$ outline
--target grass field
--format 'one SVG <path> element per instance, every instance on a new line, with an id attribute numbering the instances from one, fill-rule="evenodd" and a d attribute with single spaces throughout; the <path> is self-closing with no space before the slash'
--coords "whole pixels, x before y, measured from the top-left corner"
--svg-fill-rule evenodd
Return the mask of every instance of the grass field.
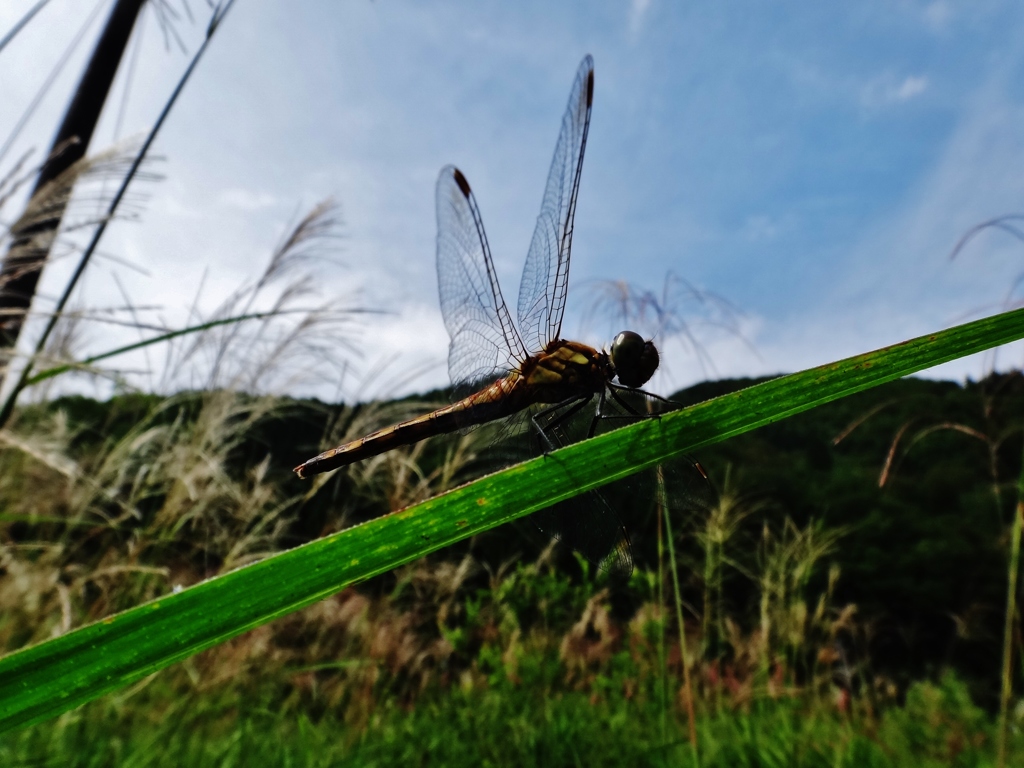
<path id="1" fill-rule="evenodd" d="M 684 716 L 674 702 L 665 710 L 655 691 L 624 693 L 623 679 L 596 680 L 590 691 L 552 691 L 531 681 L 498 680 L 479 687 L 457 687 L 423 694 L 409 704 L 388 696 L 366 697 L 361 711 L 333 706 L 309 689 L 302 707 L 277 687 L 242 691 L 228 684 L 216 691 L 181 693 L 159 678 L 136 693 L 95 702 L 52 722 L 0 738 L 0 761 L 4 765 L 101 766 L 396 765 L 575 766 L 850 766 L 995 766 L 993 720 L 972 704 L 962 683 L 950 675 L 935 683 L 917 683 L 908 691 L 905 703 L 870 716 L 860 703 L 845 711 L 832 702 L 780 696 L 737 704 L 727 696 L 700 705 L 696 723 L 699 751 L 692 749 Z M 1024 741 L 1015 730 L 1007 764 L 1017 766 L 1024 757 Z"/>

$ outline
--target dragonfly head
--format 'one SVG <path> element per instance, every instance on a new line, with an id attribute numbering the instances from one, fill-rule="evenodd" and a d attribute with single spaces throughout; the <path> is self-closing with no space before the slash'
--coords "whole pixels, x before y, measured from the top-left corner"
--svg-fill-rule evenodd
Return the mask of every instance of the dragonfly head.
<path id="1" fill-rule="evenodd" d="M 653 375 L 659 364 L 659 354 L 652 341 L 646 341 L 637 333 L 630 331 L 623 331 L 616 336 L 611 345 L 610 358 L 620 383 L 627 387 L 636 388 L 643 386 Z"/>

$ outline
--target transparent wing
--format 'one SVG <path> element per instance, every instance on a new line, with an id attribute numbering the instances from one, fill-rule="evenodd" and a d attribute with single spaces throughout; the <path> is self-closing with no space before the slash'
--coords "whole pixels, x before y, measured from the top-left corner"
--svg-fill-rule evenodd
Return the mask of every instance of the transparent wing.
<path id="1" fill-rule="evenodd" d="M 597 569 L 628 578 L 634 570 L 631 543 L 626 529 L 617 513 L 613 510 L 604 494 L 592 491 L 533 514 L 530 518 L 540 531 L 579 553 Z"/>
<path id="2" fill-rule="evenodd" d="M 530 515 L 520 527 L 527 537 L 542 547 L 554 538 L 566 549 L 578 552 L 595 568 L 628 577 L 633 567 L 629 533 L 622 519 L 602 490 L 587 492 Z M 580 402 L 571 400 L 553 407 L 534 406 L 489 426 L 491 450 L 486 453 L 480 466 L 486 472 L 491 472 L 583 439 L 594 416 L 593 402 L 583 406 L 569 419 L 561 418 Z M 545 438 L 541 439 L 537 426 L 543 430 Z M 616 506 L 621 505 L 621 500 L 616 499 Z"/>
<path id="3" fill-rule="evenodd" d="M 579 553 L 596 568 L 627 577 L 632 573 L 633 559 L 629 532 L 616 508 L 624 509 L 623 499 L 616 499 L 616 504 L 611 504 L 606 491 L 614 491 L 616 483 L 599 490 L 589 491 L 535 513 L 529 518 L 540 531 Z M 534 435 L 533 445 L 535 452 L 542 453 L 552 447 L 562 447 L 586 438 L 595 416 L 595 406 L 591 403 L 577 410 L 571 401 L 544 410 L 536 419 L 547 440 L 541 441 Z"/>
<path id="4" fill-rule="evenodd" d="M 538 352 L 551 340 L 559 338 L 565 305 L 574 215 L 591 112 L 594 78 L 593 59 L 588 55 L 580 64 L 563 119 L 549 173 L 541 208 L 521 280 L 518 307 L 519 328 L 528 348 Z"/>
<path id="5" fill-rule="evenodd" d="M 559 540 L 579 553 L 598 569 L 625 576 L 631 574 L 634 557 L 649 564 L 657 561 L 657 541 L 651 534 L 658 529 L 657 516 L 667 507 L 671 515 L 681 521 L 699 513 L 704 516 L 715 504 L 714 491 L 703 468 L 691 457 L 676 457 L 660 465 L 585 493 L 534 514 L 529 518 L 541 532 Z M 545 411 L 538 423 L 550 444 L 560 447 L 583 439 L 594 431 L 599 434 L 676 409 L 678 405 L 639 390 L 621 390 L 616 397 L 608 396 L 598 410 L 588 406 L 565 418 L 573 410 L 571 404 L 563 404 Z"/>
<path id="6" fill-rule="evenodd" d="M 527 356 L 523 343 L 514 325 L 500 291 L 479 210 L 468 183 L 462 173 L 452 165 L 441 170 L 436 189 L 437 225 L 437 267 L 441 312 L 450 337 L 449 356 L 449 372 L 452 383 L 459 395 L 518 366 Z"/>

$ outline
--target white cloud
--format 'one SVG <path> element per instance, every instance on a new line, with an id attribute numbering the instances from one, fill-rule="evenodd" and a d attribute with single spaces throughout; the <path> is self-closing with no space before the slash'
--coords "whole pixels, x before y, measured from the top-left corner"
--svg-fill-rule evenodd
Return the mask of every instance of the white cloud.
<path id="1" fill-rule="evenodd" d="M 778 222 L 771 216 L 763 214 L 754 214 L 747 217 L 743 224 L 742 233 L 747 240 L 753 242 L 761 242 L 774 239 L 778 235 L 779 229 Z"/>
<path id="2" fill-rule="evenodd" d="M 372 335 L 372 353 L 360 362 L 358 380 L 347 387 L 346 395 L 361 400 L 385 399 L 447 386 L 449 381 L 447 366 L 448 336 L 437 307 L 423 304 L 405 305 L 397 314 L 373 316 L 366 321 L 367 333 Z"/>
<path id="3" fill-rule="evenodd" d="M 861 93 L 861 104 L 868 108 L 877 108 L 906 102 L 924 93 L 929 86 L 929 80 L 927 76 L 921 75 L 909 75 L 901 79 L 894 77 L 890 72 L 875 79 L 863 87 Z"/>
<path id="4" fill-rule="evenodd" d="M 167 180 L 155 187 L 141 226 L 112 226 L 102 248 L 134 259 L 152 275 L 123 278 L 136 302 L 162 305 L 167 322 L 180 325 L 205 273 L 203 298 L 211 303 L 259 271 L 284 229 L 314 201 L 333 194 L 343 206 L 345 239 L 338 246 L 342 268 L 317 282 L 327 299 L 360 290 L 359 307 L 394 309 L 395 315 L 367 315 L 341 391 L 361 397 L 390 396 L 446 384 L 447 339 L 436 305 L 433 180 L 445 162 L 459 162 L 476 188 L 507 299 L 512 302 L 572 70 L 584 50 L 596 53 L 601 74 L 579 217 L 569 310 L 577 309 L 581 279 L 615 270 L 639 280 L 694 264 L 722 264 L 713 280 L 696 277 L 719 292 L 775 297 L 745 329 L 764 358 L 736 339 L 702 337 L 717 375 L 751 375 L 804 368 L 942 327 L 1005 286 L 1011 248 L 994 233 L 948 268 L 943 256 L 968 225 L 1016 209 L 1024 194 L 1023 106 L 1019 108 L 999 93 L 969 102 L 996 62 L 1012 59 L 1015 48 L 986 27 L 980 40 L 1000 56 L 981 56 L 974 38 L 956 43 L 941 61 L 921 57 L 935 27 L 950 26 L 953 11 L 946 1 L 916 7 L 907 39 L 895 39 L 890 18 L 836 39 L 827 56 L 805 45 L 805 25 L 765 11 L 756 44 L 741 35 L 731 14 L 680 14 L 669 4 L 632 0 L 607 17 L 592 13 L 593 24 L 578 24 L 586 5 L 545 10 L 543 26 L 531 9 L 496 18 L 487 6 L 441 5 L 419 15 L 383 4 L 311 5 L 294 14 L 286 4 L 239 5 L 229 18 L 158 140 Z M 880 193 L 856 174 L 819 207 L 857 217 L 851 227 L 795 236 L 824 220 L 802 197 L 823 182 L 801 159 L 819 156 L 800 147 L 803 116 L 815 118 L 809 151 L 830 145 L 833 119 L 848 120 L 848 112 L 832 112 L 837 92 L 846 105 L 890 109 L 938 91 L 944 108 L 961 110 L 964 120 L 944 149 L 941 129 L 882 134 L 883 122 L 857 127 L 881 146 L 887 168 L 909 156 L 903 171 L 917 179 L 906 196 L 877 214 L 859 198 Z M 42 63 L 37 48 L 66 42 L 74 31 L 66 13 L 75 3 L 53 2 L 45 22 L 3 51 L 11 102 L 25 103 L 53 62 Z M 151 19 L 123 133 L 145 130 L 184 63 L 184 56 L 166 54 Z M 795 85 L 807 92 L 780 114 L 756 111 L 759 93 L 743 90 L 756 79 L 738 75 L 784 54 L 793 59 Z M 759 185 L 728 160 L 760 136 L 785 137 Z M 692 354 L 670 342 L 664 352 L 663 392 L 705 376 Z M 802 273 L 769 263 L 764 255 L 788 236 L 821 260 Z M 72 85 L 70 75 L 27 135 L 44 148 Z M 113 289 L 103 273 L 91 281 L 86 295 L 97 304 L 110 304 Z M 705 115 L 702 92 L 733 109 Z M 725 226 L 744 247 L 734 251 L 716 234 Z M 624 175 L 621 148 L 639 146 Z M 205 28 L 183 25 L 192 47 Z M 969 67 L 971 75 L 958 82 L 949 72 Z M 52 294 L 60 283 L 56 271 L 45 287 Z M 901 140 L 912 151 L 889 151 Z M 13 107 L 0 125 L 17 119 Z"/>
<path id="5" fill-rule="evenodd" d="M 948 256 L 960 237 L 977 223 L 1020 208 L 1024 192 L 1024 104 L 1014 98 L 1016 69 L 996 71 L 960 109 L 960 120 L 931 164 L 907 190 L 906 196 L 849 248 L 814 307 L 806 310 L 801 321 L 810 328 L 826 329 L 821 338 L 800 341 L 809 350 L 830 350 L 835 359 L 896 342 L 998 311 L 998 305 L 1021 270 L 1024 256 L 1020 243 L 1001 232 L 984 232 L 951 263 Z M 975 355 L 923 373 L 928 377 L 981 378 L 995 361 L 1000 367 L 1021 362 L 1020 344 L 993 357 Z"/>
<path id="6" fill-rule="evenodd" d="M 218 203 L 241 211 L 252 212 L 274 207 L 280 202 L 276 196 L 270 193 L 246 189 L 239 187 L 232 187 L 224 190 L 218 195 Z"/>
<path id="7" fill-rule="evenodd" d="M 905 101 L 924 92 L 928 86 L 928 78 L 924 76 L 908 76 L 900 84 L 893 93 L 895 100 L 900 101 Z"/>
<path id="8" fill-rule="evenodd" d="M 953 13 L 950 3 L 946 0 L 937 0 L 928 5 L 924 10 L 924 17 L 927 24 L 935 29 L 942 29 L 946 27 Z"/>
<path id="9" fill-rule="evenodd" d="M 631 0 L 629 12 L 629 31 L 631 40 L 635 40 L 642 28 L 649 9 L 651 4 L 651 0 Z"/>

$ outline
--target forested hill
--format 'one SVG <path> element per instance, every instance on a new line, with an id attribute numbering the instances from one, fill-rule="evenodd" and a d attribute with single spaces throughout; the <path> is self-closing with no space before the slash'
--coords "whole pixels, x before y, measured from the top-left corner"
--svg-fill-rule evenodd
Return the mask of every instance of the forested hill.
<path id="1" fill-rule="evenodd" d="M 1022 426 L 1024 422 L 1024 379 L 1016 372 L 966 384 L 907 378 L 821 407 L 702 451 L 700 459 L 719 484 L 727 475 L 735 490 L 769 502 L 752 525 L 746 521 L 751 554 L 756 546 L 757 526 L 764 521 L 789 516 L 800 526 L 815 518 L 830 528 L 846 528 L 833 556 L 841 571 L 833 604 L 856 603 L 861 620 L 869 622 L 873 657 L 914 675 L 948 662 L 970 672 L 991 675 L 997 663 L 1006 595 L 1009 530 L 1021 471 Z M 690 404 L 756 383 L 752 380 L 705 382 L 675 395 L 675 399 Z"/>

